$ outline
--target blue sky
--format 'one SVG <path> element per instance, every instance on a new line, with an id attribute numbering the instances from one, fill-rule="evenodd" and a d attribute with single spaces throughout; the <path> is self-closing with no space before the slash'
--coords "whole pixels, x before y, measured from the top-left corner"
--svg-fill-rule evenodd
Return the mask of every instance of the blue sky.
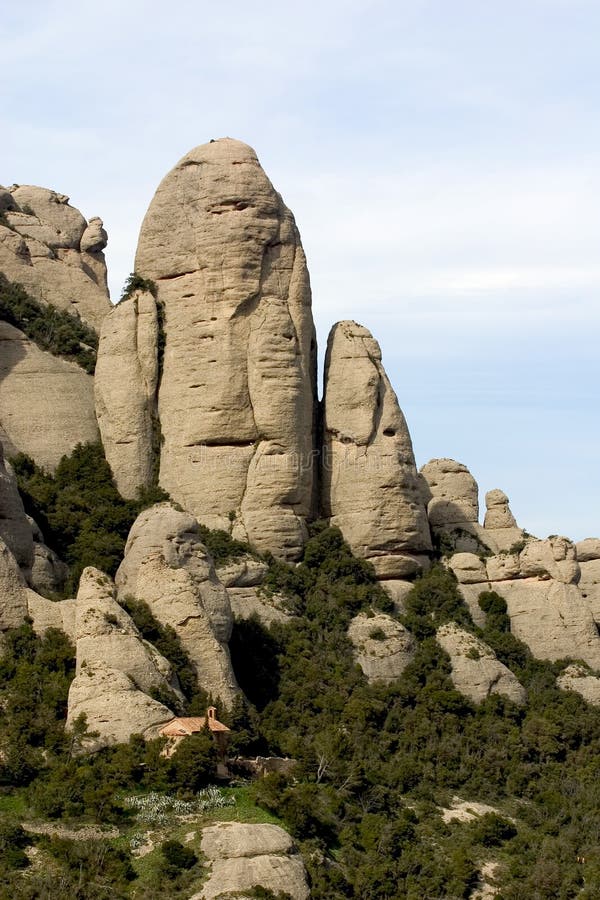
<path id="1" fill-rule="evenodd" d="M 102 215 L 109 234 L 107 254 L 113 296 L 131 270 L 140 223 L 159 180 L 192 146 L 226 134 L 252 143 L 271 179 L 295 214 L 307 253 L 321 351 L 331 323 L 352 317 L 369 327 L 382 344 L 385 363 L 408 420 L 419 465 L 436 456 L 451 456 L 469 465 L 483 492 L 498 486 L 507 492 L 519 522 L 534 534 L 563 533 L 578 539 L 600 532 L 600 480 L 597 461 L 600 432 L 600 115 L 600 4 L 595 0 L 372 0 L 272 2 L 116 2 L 32 2 L 4 7 L 0 24 L 4 78 L 0 86 L 1 183 L 34 183 L 66 193 L 85 216 Z"/>

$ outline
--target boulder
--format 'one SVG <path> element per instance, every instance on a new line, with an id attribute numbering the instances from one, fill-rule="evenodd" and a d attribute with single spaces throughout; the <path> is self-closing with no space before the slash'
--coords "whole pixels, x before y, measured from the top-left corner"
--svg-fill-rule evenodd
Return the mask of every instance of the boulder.
<path id="1" fill-rule="evenodd" d="M 293 218 L 261 168 L 253 150 L 241 142 L 225 138 L 193 149 L 162 181 L 143 221 L 136 257 L 136 272 L 157 284 L 157 298 L 164 308 L 164 363 L 157 397 L 161 431 L 160 484 L 172 497 L 210 527 L 228 528 L 234 519 L 234 534 L 281 558 L 293 561 L 300 556 L 306 535 L 305 520 L 312 512 L 316 350 L 308 273 L 299 235 Z M 136 412 L 141 387 L 132 385 L 132 417 Z M 121 463 L 117 451 L 112 466 L 118 480 Z M 111 409 L 110 392 L 105 393 L 105 407 Z M 115 363 L 112 349 L 107 366 Z"/>
<path id="2" fill-rule="evenodd" d="M 395 611 L 399 614 L 405 613 L 405 600 L 408 594 L 413 589 L 413 582 L 400 579 L 389 579 L 380 582 L 381 586 L 386 592 L 394 604 Z"/>
<path id="3" fill-rule="evenodd" d="M 44 188 L 15 185 L 7 189 L 1 189 L 5 224 L 0 225 L 0 269 L 9 280 L 22 284 L 32 297 L 75 314 L 97 330 L 110 308 L 107 285 L 105 260 L 103 252 L 107 239 L 100 219 L 91 219 L 89 225 L 78 210 L 68 204 L 69 197 Z"/>
<path id="4" fill-rule="evenodd" d="M 98 732 L 94 747 L 127 740 L 133 733 L 141 733 L 148 737 L 157 735 L 157 726 L 169 720 L 174 714 L 170 709 L 152 698 L 150 694 L 157 691 L 163 696 L 171 697 L 175 708 L 183 698 L 170 664 L 153 646 L 143 639 L 130 617 L 115 600 L 115 588 L 110 578 L 91 566 L 82 573 L 76 604 L 75 626 L 76 638 L 76 676 L 69 691 L 68 724 L 72 723 L 81 713 L 85 713 L 91 730 Z"/>
<path id="5" fill-rule="evenodd" d="M 221 823 L 204 828 L 201 843 L 202 854 L 208 859 L 209 876 L 202 889 L 191 900 L 215 900 L 220 897 L 243 897 L 254 888 L 261 887 L 275 894 L 284 893 L 294 900 L 306 900 L 310 896 L 305 869 L 301 858 L 295 851 L 293 842 L 289 835 L 278 826 L 269 824 Z"/>
<path id="6" fill-rule="evenodd" d="M 399 622 L 388 615 L 380 613 L 369 616 L 362 612 L 351 620 L 348 631 L 348 636 L 354 647 L 356 660 L 370 683 L 378 682 L 390 683 L 398 678 L 416 654 L 416 642 L 412 634 Z"/>
<path id="7" fill-rule="evenodd" d="M 575 545 L 577 556 L 579 563 L 600 560 L 600 538 L 586 538 Z"/>
<path id="8" fill-rule="evenodd" d="M 163 624 L 174 628 L 196 669 L 199 685 L 214 698 L 229 706 L 239 694 L 229 655 L 228 645 L 233 619 L 227 591 L 216 576 L 212 560 L 200 539 L 198 521 L 192 516 L 178 510 L 168 503 L 161 503 L 141 513 L 132 527 L 125 549 L 125 557 L 115 577 L 120 597 L 132 596 L 146 602 L 157 619 Z"/>
<path id="9" fill-rule="evenodd" d="M 525 546 L 520 555 L 520 568 L 522 577 L 532 577 L 551 578 L 564 584 L 578 584 L 580 577 L 580 569 L 577 559 L 577 554 L 574 544 L 566 537 L 551 536 L 546 540 L 537 540 L 529 541 Z"/>
<path id="10" fill-rule="evenodd" d="M 99 436 L 94 410 L 93 377 L 76 364 L 41 350 L 18 329 L 5 322 L 0 322 L 0 434 L 6 455 L 23 452 L 31 456 L 38 465 L 53 471 L 63 455 L 71 453 L 76 444 L 97 441 Z"/>
<path id="11" fill-rule="evenodd" d="M 589 671 L 586 667 L 579 664 L 572 664 L 567 667 L 557 679 L 557 685 L 562 689 L 577 692 L 589 703 L 593 705 L 600 705 L 600 678 Z"/>
<path id="12" fill-rule="evenodd" d="M 34 590 L 44 595 L 53 595 L 62 591 L 68 575 L 68 566 L 60 560 L 56 553 L 42 542 L 34 542 L 33 549 L 33 562 L 27 576 L 29 583 Z"/>
<path id="13" fill-rule="evenodd" d="M 152 294 L 146 291 L 136 291 L 132 296 L 120 302 L 105 318 L 102 325 L 94 383 L 96 412 L 106 457 L 112 469 L 118 489 L 125 498 L 136 498 L 138 488 L 150 486 L 158 460 L 155 456 L 160 452 L 157 407 L 159 326 L 157 304 Z"/>
<path id="14" fill-rule="evenodd" d="M 589 606 L 593 617 L 596 622 L 600 624 L 600 558 L 596 559 L 585 559 L 579 563 L 580 571 L 580 575 L 579 588 L 583 598 Z"/>
<path id="15" fill-rule="evenodd" d="M 56 628 L 64 632 L 75 645 L 77 638 L 76 615 L 76 600 L 71 598 L 59 601 L 53 601 L 31 590 L 27 590 L 28 615 L 32 620 L 32 627 L 37 634 L 42 635 L 49 628 Z"/>
<path id="16" fill-rule="evenodd" d="M 509 508 L 509 499 L 505 493 L 498 489 L 495 489 L 485 494 L 486 511 L 484 522 L 484 528 L 489 529 L 517 528 L 517 523 Z"/>
<path id="17" fill-rule="evenodd" d="M 455 688 L 477 704 L 492 694 L 503 694 L 515 703 L 522 704 L 526 702 L 526 694 L 525 690 L 513 673 L 499 661 L 491 648 L 481 640 L 453 623 L 448 623 L 437 629 L 436 640 L 450 657 L 452 668 L 451 677 Z"/>
<path id="18" fill-rule="evenodd" d="M 336 324 L 330 333 L 325 364 L 322 479 L 322 512 L 340 529 L 355 554 L 370 561 L 381 579 L 402 579 L 427 567 L 432 544 L 409 432 L 397 399 L 382 365 L 380 348 L 368 330 L 355 322 L 345 321 Z"/>
<path id="19" fill-rule="evenodd" d="M 431 526 L 464 525 L 470 523 L 478 523 L 479 509 L 477 483 L 465 465 L 448 458 L 432 459 L 419 470 L 426 484 L 426 495 L 428 500 L 427 511 Z"/>
<path id="20" fill-rule="evenodd" d="M 487 580 L 486 562 L 474 554 L 470 553 L 459 552 L 453 555 L 448 562 L 448 566 L 454 574 L 459 584 L 478 584 Z"/>

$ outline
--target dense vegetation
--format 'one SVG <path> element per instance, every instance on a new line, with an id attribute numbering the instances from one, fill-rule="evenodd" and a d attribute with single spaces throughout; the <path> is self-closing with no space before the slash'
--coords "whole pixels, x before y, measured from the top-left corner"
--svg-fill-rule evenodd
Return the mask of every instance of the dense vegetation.
<path id="1" fill-rule="evenodd" d="M 53 475 L 38 467 L 29 456 L 20 454 L 12 460 L 26 511 L 34 518 L 40 527 L 47 543 L 70 566 L 70 575 L 65 590 L 70 596 L 76 591 L 80 575 L 86 566 L 94 566 L 113 576 L 122 558 L 128 533 L 136 517 L 143 508 L 166 498 L 166 494 L 157 488 L 141 492 L 138 500 L 132 501 L 124 500 L 117 491 L 100 443 L 77 445 L 70 456 L 64 456 Z"/>
<path id="2" fill-rule="evenodd" d="M 0 319 L 13 325 L 22 331 L 43 350 L 76 363 L 88 373 L 93 374 L 95 368 L 98 337 L 94 330 L 77 317 L 50 304 L 44 304 L 30 297 L 21 285 L 11 282 L 0 272 Z"/>
<path id="3" fill-rule="evenodd" d="M 501 900 L 563 900 L 600 897 L 600 711 L 587 706 L 579 696 L 556 689 L 555 678 L 565 665 L 540 662 L 511 634 L 504 600 L 490 591 L 479 597 L 486 625 L 476 629 L 450 572 L 438 565 L 414 584 L 401 619 L 419 639 L 416 658 L 392 685 L 368 685 L 354 658 L 346 630 L 353 615 L 379 610 L 397 616 L 368 563 L 354 558 L 337 529 L 315 523 L 301 564 L 293 568 L 270 558 L 264 593 L 283 593 L 297 617 L 266 630 L 256 618 L 236 625 L 230 646 L 236 674 L 249 700 L 219 714 L 233 729 L 233 752 L 290 755 L 298 761 L 294 777 L 270 776 L 252 786 L 256 800 L 285 823 L 302 848 L 316 900 L 351 897 L 369 900 L 471 897 L 483 862 L 498 862 Z M 80 720 L 69 734 L 64 728 L 68 687 L 74 672 L 74 652 L 64 635 L 52 629 L 39 639 L 28 624 L 7 634 L 0 666 L 0 811 L 19 797 L 31 813 L 49 820 L 92 822 L 126 828 L 134 815 L 123 799 L 129 792 L 170 791 L 187 798 L 214 779 L 215 749 L 207 733 L 186 740 L 172 760 L 160 756 L 161 744 L 134 737 L 125 745 L 81 757 L 87 726 Z M 51 477 L 22 456 L 15 463 L 27 505 L 56 549 L 71 565 L 73 586 L 83 565 L 93 564 L 112 574 L 121 557 L 127 533 L 143 502 L 124 501 L 116 492 L 99 445 L 79 446 Z M 0 812 L 0 898 L 54 896 L 89 898 L 135 896 L 137 878 L 129 850 L 118 839 L 87 842 L 32 835 L 22 829 L 19 815 Z M 436 626 L 454 620 L 484 639 L 527 688 L 529 701 L 523 708 L 496 694 L 477 707 L 452 687 L 449 659 L 434 639 Z M 186 711 L 201 712 L 208 699 L 195 688 L 192 667 L 174 632 L 158 624 L 143 601 L 123 601 L 141 631 L 175 665 L 187 698 Z M 163 845 L 154 878 L 157 897 L 167 888 L 177 897 L 202 864 L 175 839 Z M 498 810 L 467 822 L 444 822 L 439 811 L 455 798 L 488 803 Z M 203 538 L 219 562 L 251 550 L 225 533 L 202 530 Z M 29 866 L 32 843 L 49 863 L 43 870 Z"/>

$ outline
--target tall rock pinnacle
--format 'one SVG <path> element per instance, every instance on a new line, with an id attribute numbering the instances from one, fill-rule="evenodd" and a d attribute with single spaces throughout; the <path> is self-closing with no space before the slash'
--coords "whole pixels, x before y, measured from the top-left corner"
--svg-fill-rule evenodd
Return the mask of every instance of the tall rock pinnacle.
<path id="1" fill-rule="evenodd" d="M 330 334 L 325 365 L 323 459 L 323 511 L 341 530 L 354 552 L 372 563 L 381 579 L 398 579 L 419 571 L 431 549 L 430 532 L 408 428 L 382 364 L 379 345 L 366 328 L 350 320 L 335 324 Z"/>
<path id="2" fill-rule="evenodd" d="M 162 181 L 151 203 L 141 229 L 135 267 L 140 275 L 157 283 L 157 301 L 164 311 L 164 357 L 156 405 L 161 431 L 160 484 L 173 498 L 210 527 L 232 528 L 234 536 L 247 538 L 259 549 L 293 561 L 300 555 L 311 505 L 316 377 L 316 349 L 307 266 L 294 219 L 263 171 L 252 148 L 240 142 L 224 138 L 193 149 Z M 110 382 L 142 368 L 125 362 L 114 341 L 101 342 L 100 354 L 108 353 L 101 387 L 103 403 L 98 415 L 103 436 L 110 431 L 112 448 L 106 450 L 118 483 L 129 493 L 149 476 L 146 470 L 132 475 L 131 460 L 145 456 L 128 450 L 127 474 L 122 473 L 120 442 L 134 440 L 123 405 L 112 411 Z M 145 391 L 136 385 L 132 391 L 136 404 Z M 141 353 L 132 339 L 128 353 Z"/>

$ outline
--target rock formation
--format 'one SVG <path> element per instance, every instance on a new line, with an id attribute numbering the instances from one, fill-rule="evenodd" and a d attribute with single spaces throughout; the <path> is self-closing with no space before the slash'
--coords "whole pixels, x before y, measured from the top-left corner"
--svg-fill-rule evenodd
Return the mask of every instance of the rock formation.
<path id="1" fill-rule="evenodd" d="M 0 270 L 10 280 L 21 284 L 36 299 L 74 313 L 97 330 L 110 308 L 103 250 L 108 240 L 101 219 L 94 218 L 88 223 L 78 210 L 68 204 L 69 198 L 50 190 L 32 186 L 14 185 L 8 189 L 0 187 Z"/>
<path id="2" fill-rule="evenodd" d="M 348 631 L 348 635 L 355 649 L 356 660 L 370 683 L 378 682 L 389 683 L 397 679 L 415 656 L 417 645 L 413 636 L 402 624 L 386 614 L 380 613 L 369 616 L 363 612 L 352 619 Z"/>
<path id="3" fill-rule="evenodd" d="M 82 573 L 76 604 L 75 624 L 76 638 L 76 676 L 69 691 L 68 710 L 68 725 L 84 712 L 91 732 L 97 732 L 93 747 L 125 741 L 134 733 L 140 733 L 147 737 L 157 737 L 159 726 L 174 716 L 172 710 L 150 696 L 152 692 L 159 691 L 161 696 L 171 697 L 175 706 L 183 698 L 169 662 L 150 644 L 144 641 L 130 617 L 115 600 L 115 589 L 111 579 L 96 569 L 88 568 Z"/>
<path id="4" fill-rule="evenodd" d="M 27 586 L 13 554 L 2 539 L 0 539 L 0 632 L 12 628 L 17 627 L 22 624 L 28 612 L 27 599 Z"/>
<path id="5" fill-rule="evenodd" d="M 591 611 L 595 622 L 600 624 L 600 538 L 589 538 L 576 544 L 577 559 L 580 573 L 579 588 Z"/>
<path id="6" fill-rule="evenodd" d="M 589 703 L 593 705 L 600 705 L 600 677 L 592 673 L 585 666 L 578 664 L 570 664 L 557 679 L 557 685 L 564 690 L 569 690 L 578 693 Z"/>
<path id="7" fill-rule="evenodd" d="M 431 545 L 429 529 L 408 428 L 382 364 L 380 348 L 368 330 L 352 321 L 335 324 L 329 337 L 325 364 L 322 487 L 323 514 L 340 528 L 354 552 L 372 563 L 378 576 L 383 579 L 399 579 L 420 571 L 427 563 Z"/>
<path id="8" fill-rule="evenodd" d="M 147 455 L 149 424 L 157 407 L 161 430 L 160 485 L 178 502 L 211 527 L 229 528 L 233 520 L 233 534 L 284 559 L 295 560 L 300 555 L 313 500 L 313 427 L 316 383 L 316 352 L 308 273 L 295 221 L 261 168 L 252 148 L 238 141 L 224 139 L 192 149 L 162 181 L 148 210 L 140 233 L 135 271 L 156 283 L 158 302 L 164 310 L 164 361 L 157 399 L 149 394 L 151 383 L 139 354 L 151 355 L 147 332 L 140 340 L 139 310 L 115 311 L 100 348 L 99 420 L 110 463 L 119 483 L 131 495 L 136 479 L 147 485 L 149 474 L 142 461 Z M 124 371 L 131 377 L 129 401 L 114 382 Z M 128 423 L 142 423 L 138 438 Z M 114 333 L 113 325 L 126 328 L 121 336 Z"/>
<path id="9" fill-rule="evenodd" d="M 503 694 L 517 704 L 523 704 L 526 700 L 526 692 L 513 673 L 499 661 L 490 647 L 481 640 L 453 623 L 441 625 L 436 634 L 436 639 L 450 658 L 452 667 L 451 676 L 454 686 L 474 702 L 479 703 L 492 694 Z"/>
<path id="10" fill-rule="evenodd" d="M 233 622 L 227 591 L 215 575 L 214 565 L 199 537 L 197 521 L 190 515 L 179 511 L 166 502 L 141 513 L 132 527 L 126 546 L 124 559 L 117 573 L 116 580 L 120 597 L 132 596 L 146 602 L 159 622 L 174 628 L 197 671 L 199 685 L 213 697 L 230 706 L 239 692 L 229 658 L 228 644 Z"/>
<path id="11" fill-rule="evenodd" d="M 277 895 L 283 893 L 295 900 L 307 900 L 310 895 L 304 865 L 301 857 L 297 854 L 291 836 L 278 826 L 269 824 L 220 823 L 203 829 L 201 848 L 210 868 L 209 876 L 200 893 L 194 895 L 193 900 L 214 900 L 221 897 L 245 897 L 253 888 L 261 887 Z"/>
<path id="12" fill-rule="evenodd" d="M 31 456 L 37 464 L 51 470 L 55 468 L 62 456 L 71 452 L 77 443 L 98 440 L 98 431 L 94 409 L 93 378 L 75 363 L 43 351 L 18 329 L 0 320 L 0 433 L 5 455 L 11 456 L 21 451 Z"/>
<path id="13" fill-rule="evenodd" d="M 159 425 L 157 407 L 159 326 L 157 304 L 151 293 L 146 291 L 135 291 L 132 296 L 120 302 L 105 319 L 102 325 L 94 383 L 97 416 L 101 431 L 106 457 L 112 467 L 117 487 L 123 496 L 133 498 L 140 486 L 148 486 L 152 481 L 153 469 L 157 462 L 153 456 L 161 449 L 156 445 Z"/>
<path id="14" fill-rule="evenodd" d="M 0 442 L 0 537 L 13 554 L 19 566 L 27 570 L 32 566 L 34 557 L 33 536 L 30 521 L 25 513 L 15 477 L 11 467 L 4 459 L 2 447 Z"/>

